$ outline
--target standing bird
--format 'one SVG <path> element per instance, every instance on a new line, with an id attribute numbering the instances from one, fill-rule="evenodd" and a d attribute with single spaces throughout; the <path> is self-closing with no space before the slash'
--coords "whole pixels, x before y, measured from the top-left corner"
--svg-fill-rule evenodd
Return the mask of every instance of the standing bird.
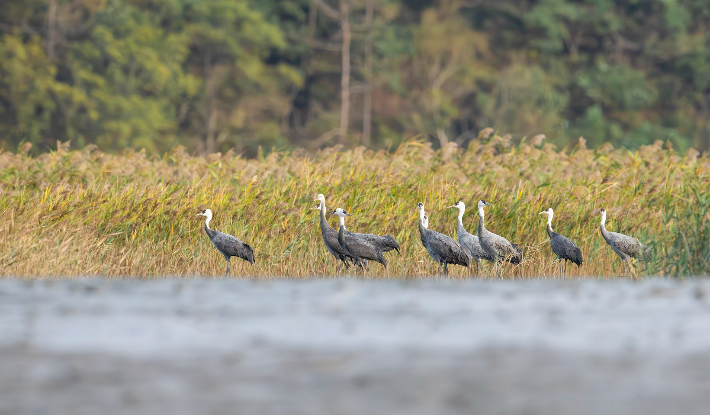
<path id="1" fill-rule="evenodd" d="M 320 225 L 323 241 L 328 251 L 338 260 L 342 261 L 346 268 L 349 268 L 348 260 L 355 263 L 355 260 L 343 249 L 338 241 L 338 233 L 335 229 L 331 227 L 327 220 L 326 215 L 325 197 L 320 193 L 315 200 L 319 201 L 320 219 Z"/>
<path id="2" fill-rule="evenodd" d="M 254 263 L 254 257 L 253 250 L 249 245 L 244 243 L 234 236 L 213 230 L 209 228 L 209 223 L 212 218 L 212 211 L 209 209 L 205 209 L 196 216 L 204 216 L 206 217 L 204 229 L 210 239 L 219 252 L 223 255 L 227 263 L 226 275 L 230 276 L 230 257 L 235 256 L 241 258 L 252 264 Z"/>
<path id="3" fill-rule="evenodd" d="M 441 273 L 441 268 L 443 264 L 444 276 L 448 276 L 448 264 L 459 265 L 469 267 L 470 262 L 470 258 L 457 242 L 452 238 L 448 236 L 428 229 L 428 218 L 425 214 L 424 208 L 424 204 L 420 202 L 418 208 L 420 214 L 419 223 L 420 238 L 423 245 L 429 254 L 439 265 L 439 273 Z"/>
<path id="4" fill-rule="evenodd" d="M 620 233 L 612 232 L 608 232 L 605 227 L 606 217 L 606 211 L 603 207 L 600 211 L 601 217 L 601 221 L 600 228 L 602 236 L 616 254 L 619 255 L 622 260 L 622 276 L 625 275 L 625 268 L 624 263 L 628 261 L 628 266 L 631 274 L 631 267 L 630 258 L 636 258 L 643 251 L 643 255 L 650 256 L 650 247 L 644 246 L 634 238 Z"/>
<path id="5" fill-rule="evenodd" d="M 560 262 L 560 270 L 563 275 L 563 279 L 566 275 L 566 268 L 568 260 L 576 264 L 578 267 L 582 265 L 583 261 L 582 252 L 573 241 L 566 237 L 553 231 L 551 224 L 554 214 L 553 208 L 549 208 L 546 210 L 538 214 L 548 214 L 547 228 L 546 228 L 550 241 L 551 247 Z M 564 271 L 562 271 L 562 260 L 564 260 Z"/>
<path id="6" fill-rule="evenodd" d="M 355 259 L 361 261 L 360 265 L 364 272 L 365 267 L 362 263 L 366 260 L 371 260 L 381 263 L 386 269 L 386 260 L 385 260 L 381 250 L 376 247 L 365 239 L 350 234 L 346 234 L 345 221 L 344 223 L 345 216 L 352 216 L 344 210 L 338 207 L 332 214 L 337 215 L 340 219 L 340 226 L 338 234 L 338 241 L 342 248 L 351 256 Z"/>
<path id="7" fill-rule="evenodd" d="M 344 233 L 347 236 L 354 236 L 366 241 L 382 252 L 387 252 L 393 250 L 400 252 L 400 247 L 396 240 L 390 235 L 381 236 L 372 234 L 350 232 L 346 229 Z M 321 205 L 325 206 L 325 195 L 319 194 L 316 200 L 320 201 Z"/>
<path id="8" fill-rule="evenodd" d="M 490 255 L 483 249 L 478 236 L 468 233 L 463 226 L 462 220 L 465 210 L 465 204 L 459 200 L 455 205 L 448 207 L 451 208 L 457 208 L 459 211 L 457 222 L 457 233 L 460 245 L 476 262 L 476 275 L 479 271 L 480 260 L 483 259 L 493 262 L 494 261 L 494 257 Z"/>
<path id="9" fill-rule="evenodd" d="M 493 205 L 481 199 L 478 203 L 479 219 L 478 236 L 481 244 L 487 255 L 494 259 L 494 264 L 498 265 L 504 260 L 516 265 L 521 263 L 522 259 L 522 250 L 515 244 L 510 243 L 508 240 L 487 230 L 484 224 L 484 207 Z"/>

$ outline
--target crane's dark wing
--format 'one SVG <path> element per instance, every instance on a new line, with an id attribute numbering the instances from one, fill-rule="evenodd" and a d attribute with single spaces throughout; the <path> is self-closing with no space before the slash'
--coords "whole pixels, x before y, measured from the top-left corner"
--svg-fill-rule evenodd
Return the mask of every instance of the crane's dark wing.
<path id="1" fill-rule="evenodd" d="M 341 246 L 344 248 L 347 253 L 356 258 L 376 261 L 386 266 L 386 262 L 381 250 L 378 249 L 366 240 L 363 238 L 358 237 L 352 234 L 347 235 L 343 235 Z"/>
<path id="2" fill-rule="evenodd" d="M 427 249 L 431 254 L 433 249 L 437 258 L 432 255 L 434 259 L 443 262 L 456 265 L 460 265 L 468 267 L 470 263 L 470 258 L 456 241 L 452 238 L 448 236 L 434 231 L 427 232 L 426 239 Z"/>
<path id="3" fill-rule="evenodd" d="M 338 232 L 331 227 L 322 228 L 322 234 L 326 247 L 331 254 L 337 259 L 341 260 L 348 267 L 348 260 L 355 262 L 351 256 L 343 249 L 338 241 Z"/>
<path id="4" fill-rule="evenodd" d="M 614 232 L 609 232 L 612 236 L 612 242 L 617 250 L 631 257 L 635 257 L 639 252 L 639 243 L 633 238 L 629 236 L 622 234 Z"/>
<path id="5" fill-rule="evenodd" d="M 221 253 L 227 257 L 235 256 L 245 260 L 253 264 L 254 262 L 254 255 L 253 250 L 249 245 L 244 243 L 234 236 L 220 232 L 214 231 L 210 238 L 214 245 Z"/>
<path id="6" fill-rule="evenodd" d="M 346 230 L 344 234 L 357 237 L 366 241 L 382 252 L 387 252 L 393 250 L 397 250 L 398 254 L 400 251 L 400 247 L 396 240 L 390 235 L 381 236 L 372 234 L 350 232 Z"/>
<path id="7" fill-rule="evenodd" d="M 578 265 L 579 267 L 583 262 L 583 260 L 581 251 L 573 241 L 562 235 L 556 234 L 550 241 L 552 250 L 559 258 L 569 260 Z"/>
<path id="8" fill-rule="evenodd" d="M 480 259 L 484 259 L 493 262 L 494 258 L 486 253 L 482 246 L 478 237 L 467 232 L 459 232 L 459 241 L 461 246 L 471 257 Z"/>
<path id="9" fill-rule="evenodd" d="M 522 249 L 516 244 L 512 244 L 506 239 L 496 234 L 489 232 L 489 242 L 498 254 L 499 257 L 507 259 L 510 263 L 515 264 L 519 264 L 522 260 Z"/>

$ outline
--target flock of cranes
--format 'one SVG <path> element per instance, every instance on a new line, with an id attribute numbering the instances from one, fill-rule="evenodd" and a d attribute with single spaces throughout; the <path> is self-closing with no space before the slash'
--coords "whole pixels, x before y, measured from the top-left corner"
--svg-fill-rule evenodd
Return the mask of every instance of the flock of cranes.
<path id="1" fill-rule="evenodd" d="M 458 242 L 447 235 L 428 229 L 429 219 L 425 212 L 423 203 L 418 203 L 419 218 L 418 225 L 422 245 L 431 257 L 439 266 L 439 273 L 448 276 L 448 265 L 457 265 L 470 267 L 471 261 L 475 261 L 477 275 L 482 259 L 494 264 L 494 274 L 500 270 L 500 266 L 504 261 L 516 265 L 522 263 L 524 251 L 517 245 L 486 229 L 484 207 L 493 205 L 481 199 L 477 204 L 479 217 L 479 222 L 477 235 L 467 232 L 463 225 L 463 216 L 465 212 L 465 204 L 460 201 L 448 208 L 458 208 L 457 227 Z M 387 262 L 383 254 L 393 250 L 400 252 L 400 246 L 391 235 L 381 235 L 349 232 L 345 226 L 345 218 L 351 215 L 340 207 L 329 214 L 338 216 L 340 223 L 337 231 L 328 223 L 325 195 L 319 194 L 314 200 L 319 203 L 311 210 L 319 210 L 322 239 L 329 253 L 347 269 L 351 264 L 365 272 L 368 272 L 368 261 L 376 261 L 387 270 Z M 206 216 L 204 228 L 211 241 L 227 262 L 226 275 L 230 274 L 230 258 L 235 256 L 254 264 L 254 253 L 251 247 L 234 236 L 213 230 L 208 226 L 213 214 L 210 209 L 206 209 L 197 215 Z M 606 217 L 606 210 L 602 208 L 599 212 L 601 216 L 600 230 L 605 241 L 622 260 L 622 275 L 625 275 L 626 262 L 631 272 L 630 259 L 650 255 L 650 248 L 641 244 L 637 239 L 620 233 L 608 232 L 605 227 Z M 560 275 L 566 276 L 567 262 L 570 261 L 580 267 L 583 263 L 582 252 L 572 240 L 552 230 L 553 209 L 549 208 L 539 214 L 547 214 L 547 233 L 550 239 L 550 245 L 560 264 Z"/>

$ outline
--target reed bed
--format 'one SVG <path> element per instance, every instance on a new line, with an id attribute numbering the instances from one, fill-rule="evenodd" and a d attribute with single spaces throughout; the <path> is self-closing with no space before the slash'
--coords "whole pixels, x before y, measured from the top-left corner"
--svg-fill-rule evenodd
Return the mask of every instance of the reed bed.
<path id="1" fill-rule="evenodd" d="M 195 214 L 208 206 L 215 213 L 211 228 L 238 236 L 255 249 L 256 265 L 232 258 L 233 276 L 263 277 L 280 276 L 292 278 L 339 275 L 335 262 L 323 245 L 313 199 L 317 193 L 325 193 L 329 210 L 341 206 L 354 215 L 347 224 L 349 230 L 393 235 L 403 248 L 401 254 L 388 253 L 390 278 L 417 278 L 432 275 L 438 269 L 419 242 L 417 202 L 425 202 L 431 229 L 455 236 L 456 210 L 446 208 L 461 199 L 468 206 L 463 225 L 474 234 L 479 221 L 474 204 L 482 198 L 496 204 L 486 211 L 487 228 L 524 247 L 524 262 L 519 267 L 505 265 L 504 277 L 531 278 L 554 275 L 558 269 L 545 232 L 546 216 L 537 214 L 548 207 L 555 209 L 554 229 L 576 241 L 585 256 L 582 268 L 568 265 L 568 276 L 618 277 L 622 263 L 600 236 L 598 208 L 608 209 L 607 229 L 626 233 L 653 247 L 653 260 L 638 266 L 640 275 L 704 273 L 710 268 L 692 268 L 691 261 L 703 262 L 704 238 L 708 232 L 707 191 L 710 186 L 710 160 L 693 149 L 682 155 L 658 142 L 634 152 L 606 145 L 596 150 L 587 149 L 582 138 L 577 146 L 559 151 L 551 144 L 535 146 L 524 141 L 515 147 L 495 138 L 487 142 L 473 141 L 466 150 L 453 144 L 436 151 L 421 141 L 408 141 L 392 152 L 334 147 L 310 155 L 302 151 L 271 153 L 257 159 L 245 159 L 231 152 L 195 158 L 179 147 L 161 157 L 149 157 L 144 152 L 128 151 L 116 155 L 106 154 L 91 146 L 76 152 L 63 143 L 53 152 L 32 157 L 24 151 L 0 153 L 0 275 L 25 277 L 128 276 L 147 278 L 166 276 L 224 276 L 225 263 L 203 231 L 203 219 Z M 689 226 L 700 233 L 693 242 L 700 248 L 684 247 L 678 233 Z M 380 265 L 372 263 L 367 278 L 384 278 L 388 275 Z M 452 265 L 451 278 L 468 278 L 472 271 Z M 489 278 L 493 269 L 485 262 L 480 277 Z M 691 225 L 682 212 L 695 215 Z"/>

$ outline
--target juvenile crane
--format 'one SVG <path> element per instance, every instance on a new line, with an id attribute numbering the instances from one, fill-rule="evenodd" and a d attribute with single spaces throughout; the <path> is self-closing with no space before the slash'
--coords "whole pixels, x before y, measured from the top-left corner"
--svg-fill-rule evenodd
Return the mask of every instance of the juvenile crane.
<path id="1" fill-rule="evenodd" d="M 625 268 L 624 263 L 628 261 L 629 272 L 631 273 L 631 267 L 630 258 L 635 258 L 643 252 L 644 255 L 649 256 L 650 254 L 650 247 L 644 246 L 634 238 L 620 233 L 612 232 L 607 231 L 605 227 L 606 217 L 606 211 L 603 207 L 600 211 L 601 217 L 601 221 L 600 228 L 602 236 L 616 254 L 619 255 L 622 261 L 622 276 L 625 275 Z"/>
<path id="2" fill-rule="evenodd" d="M 498 265 L 504 260 L 516 265 L 521 263 L 522 259 L 522 251 L 516 244 L 512 244 L 506 239 L 487 230 L 484 224 L 484 207 L 493 205 L 481 199 L 478 203 L 479 219 L 478 236 L 482 247 L 489 256 L 494 259 L 494 264 Z"/>
<path id="3" fill-rule="evenodd" d="M 476 265 L 476 272 L 478 275 L 481 258 L 492 262 L 494 261 L 494 257 L 488 254 L 482 247 L 478 236 L 468 233 L 463 226 L 462 220 L 465 210 L 465 204 L 461 201 L 448 208 L 457 208 L 459 212 L 457 222 L 457 235 L 461 246 L 471 258 L 475 259 Z"/>
<path id="4" fill-rule="evenodd" d="M 560 273 L 563 273 L 563 279 L 566 275 L 567 260 L 571 261 L 579 267 L 583 262 L 582 252 L 573 241 L 566 237 L 553 231 L 551 224 L 554 214 L 553 208 L 549 208 L 546 210 L 539 213 L 548 215 L 546 230 L 550 239 L 550 246 L 560 262 Z M 564 271 L 562 271 L 562 260 L 564 260 Z"/>
<path id="5" fill-rule="evenodd" d="M 387 269 L 386 261 L 381 250 L 363 238 L 358 237 L 351 234 L 346 234 L 345 221 L 345 216 L 352 216 L 340 207 L 330 214 L 338 215 L 340 221 L 340 225 L 338 233 L 338 241 L 342 248 L 351 256 L 355 259 L 361 261 L 361 266 L 364 272 L 366 263 L 362 260 L 372 260 L 380 263 Z"/>
<path id="6" fill-rule="evenodd" d="M 319 201 L 320 219 L 320 226 L 323 240 L 328 252 L 343 263 L 347 269 L 349 265 L 348 261 L 355 263 L 355 261 L 341 246 L 338 241 L 338 233 L 335 229 L 331 227 L 327 220 L 326 215 L 325 196 L 319 193 L 315 200 Z"/>
<path id="7" fill-rule="evenodd" d="M 448 264 L 459 265 L 469 267 L 470 262 L 470 258 L 456 241 L 452 238 L 448 236 L 428 229 L 428 217 L 425 215 L 424 204 L 420 202 L 418 208 L 420 214 L 419 223 L 420 238 L 423 245 L 429 254 L 439 265 L 439 273 L 441 273 L 441 268 L 443 264 L 444 275 L 448 277 Z"/>
<path id="8" fill-rule="evenodd" d="M 254 258 L 253 249 L 247 244 L 235 237 L 231 235 L 210 229 L 209 224 L 212 218 L 212 212 L 210 209 L 206 209 L 197 215 L 206 217 L 204 228 L 211 241 L 217 249 L 224 257 L 227 262 L 226 276 L 230 276 L 230 257 L 235 256 L 247 261 L 252 264 L 254 263 Z"/>

